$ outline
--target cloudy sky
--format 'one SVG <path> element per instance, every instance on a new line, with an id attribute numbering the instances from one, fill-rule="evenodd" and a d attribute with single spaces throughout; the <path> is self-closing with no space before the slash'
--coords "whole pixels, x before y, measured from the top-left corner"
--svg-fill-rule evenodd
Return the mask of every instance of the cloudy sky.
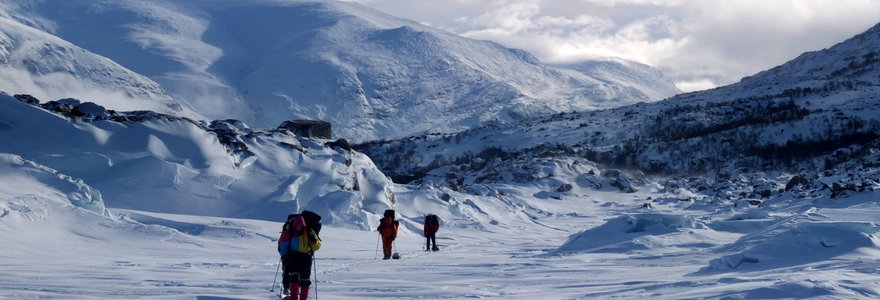
<path id="1" fill-rule="evenodd" d="M 491 40 L 509 47 L 526 49 L 547 63 L 563 63 L 599 57 L 613 56 L 637 61 L 658 67 L 674 79 L 680 88 L 687 91 L 703 89 L 736 82 L 741 78 L 783 63 L 806 51 L 821 50 L 866 30 L 880 21 L 880 0 L 439 0 L 353 0 L 393 15 L 418 21 L 471 38 Z"/>

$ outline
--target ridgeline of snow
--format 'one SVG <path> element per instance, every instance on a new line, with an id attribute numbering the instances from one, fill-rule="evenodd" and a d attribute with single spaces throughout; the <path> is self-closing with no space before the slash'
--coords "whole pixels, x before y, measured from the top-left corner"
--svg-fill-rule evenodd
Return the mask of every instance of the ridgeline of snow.
<path id="1" fill-rule="evenodd" d="M 576 66 L 577 71 L 543 64 L 528 53 L 489 42 L 466 39 L 414 22 L 387 15 L 355 3 L 331 1 L 162 1 L 32 1 L 6 2 L 6 12 L 21 21 L 106 57 L 157 82 L 176 99 L 190 103 L 197 111 L 212 119 L 234 118 L 262 127 L 272 126 L 288 119 L 319 119 L 333 123 L 338 136 L 357 141 L 402 137 L 427 131 L 458 131 L 488 123 L 512 121 L 558 112 L 610 107 L 662 99 L 678 92 L 674 85 L 654 68 L 617 60 L 597 61 Z"/>

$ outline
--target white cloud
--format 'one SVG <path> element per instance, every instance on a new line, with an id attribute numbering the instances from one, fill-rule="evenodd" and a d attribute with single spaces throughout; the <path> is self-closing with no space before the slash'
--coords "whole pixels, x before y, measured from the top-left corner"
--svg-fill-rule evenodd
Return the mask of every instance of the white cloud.
<path id="1" fill-rule="evenodd" d="M 783 63 L 806 51 L 820 50 L 866 30 L 880 20 L 880 1 L 872 0 L 582 0 L 502 0 L 486 1 L 464 0 L 433 1 L 423 0 L 360 0 L 360 2 L 391 14 L 419 21 L 472 38 L 492 40 L 509 47 L 525 49 L 546 62 L 565 62 L 604 56 L 613 56 L 637 61 L 659 67 L 683 87 L 705 87 L 709 84 L 728 84 L 755 73 Z"/>
<path id="2" fill-rule="evenodd" d="M 678 81 L 674 84 L 680 89 L 685 92 L 704 90 L 713 88 L 718 85 L 710 80 L 706 79 L 701 79 L 693 81 Z"/>

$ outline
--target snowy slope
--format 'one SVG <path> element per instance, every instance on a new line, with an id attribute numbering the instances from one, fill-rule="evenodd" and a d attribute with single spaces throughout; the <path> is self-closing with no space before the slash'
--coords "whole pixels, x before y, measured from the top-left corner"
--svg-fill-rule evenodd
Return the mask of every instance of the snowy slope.
<path id="1" fill-rule="evenodd" d="M 653 100 L 663 99 L 681 92 L 660 70 L 653 67 L 635 62 L 612 58 L 608 58 L 604 60 L 587 61 L 571 64 L 557 66 L 565 72 L 576 71 L 600 81 L 610 87 L 614 87 L 628 90 L 634 94 L 633 98 L 647 98 Z M 625 95 L 627 93 L 622 91 L 618 93 Z M 644 96 L 639 95 L 642 92 Z"/>
<path id="2" fill-rule="evenodd" d="M 371 214 L 378 214 L 391 205 L 390 181 L 363 154 L 325 145 L 328 140 L 315 140 L 298 137 L 285 130 L 269 130 L 251 129 L 242 123 L 229 120 L 204 124 L 184 118 L 147 112 L 116 112 L 111 116 L 98 117 L 91 115 L 79 117 L 49 111 L 0 94 L 0 140 L 9 141 L 0 144 L 0 152 L 13 153 L 84 181 L 101 192 L 106 203 L 112 207 L 213 216 L 234 216 L 273 220 L 283 218 L 289 211 L 309 208 L 325 214 L 327 223 L 356 228 L 370 228 Z M 220 143 L 220 136 L 225 138 L 226 143 Z"/>
<path id="3" fill-rule="evenodd" d="M 656 69 L 624 63 L 605 68 L 580 68 L 581 72 L 545 65 L 524 51 L 506 48 L 490 42 L 470 40 L 410 21 L 393 17 L 354 3 L 327 1 L 189 1 L 185 3 L 170 1 L 76 1 L 18 1 L 6 3 L 7 10 L 18 19 L 106 57 L 157 82 L 176 98 L 188 101 L 200 112 L 213 119 L 237 118 L 261 127 L 273 126 L 287 119 L 321 119 L 333 123 L 339 136 L 356 141 L 403 136 L 426 131 L 458 131 L 492 121 L 508 121 L 555 112 L 611 107 L 643 101 L 659 100 L 679 92 L 668 80 L 657 75 Z M 437 118 L 424 119 L 426 114 Z"/>
<path id="4" fill-rule="evenodd" d="M 54 36 L 19 23 L 7 17 L 0 16 L 0 74 L 0 90 L 12 93 L 28 93 L 44 99 L 74 98 L 87 99 L 124 110 L 146 109 L 195 117 L 200 116 L 188 108 L 184 102 L 175 101 L 155 82 L 143 76 L 133 72 L 104 57 L 95 54 Z"/>

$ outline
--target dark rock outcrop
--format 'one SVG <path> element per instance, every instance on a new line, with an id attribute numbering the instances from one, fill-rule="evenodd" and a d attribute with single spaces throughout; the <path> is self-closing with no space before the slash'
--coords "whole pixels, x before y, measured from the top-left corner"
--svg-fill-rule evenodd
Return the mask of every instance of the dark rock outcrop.
<path id="1" fill-rule="evenodd" d="M 111 113 L 102 106 L 91 102 L 85 102 L 80 104 L 73 107 L 71 114 L 78 117 L 85 117 L 99 119 L 111 117 Z"/>
<path id="2" fill-rule="evenodd" d="M 81 103 L 78 99 L 71 98 L 62 99 L 53 101 L 49 101 L 41 105 L 41 107 L 47 110 L 64 114 L 70 114 L 75 106 L 79 105 Z"/>
<path id="3" fill-rule="evenodd" d="M 13 97 L 18 100 L 27 104 L 32 105 L 39 106 L 40 102 L 38 99 L 30 95 L 26 94 L 17 94 L 13 96 Z"/>
<path id="4" fill-rule="evenodd" d="M 285 121 L 277 128 L 281 130 L 287 130 L 299 136 L 309 138 L 315 138 L 332 139 L 332 130 L 331 125 L 329 122 L 317 120 L 288 120 L 290 121 Z"/>
<path id="5" fill-rule="evenodd" d="M 337 147 L 341 148 L 350 152 L 352 151 L 352 147 L 346 139 L 338 139 L 335 141 L 326 143 L 325 146 L 330 147 Z"/>

